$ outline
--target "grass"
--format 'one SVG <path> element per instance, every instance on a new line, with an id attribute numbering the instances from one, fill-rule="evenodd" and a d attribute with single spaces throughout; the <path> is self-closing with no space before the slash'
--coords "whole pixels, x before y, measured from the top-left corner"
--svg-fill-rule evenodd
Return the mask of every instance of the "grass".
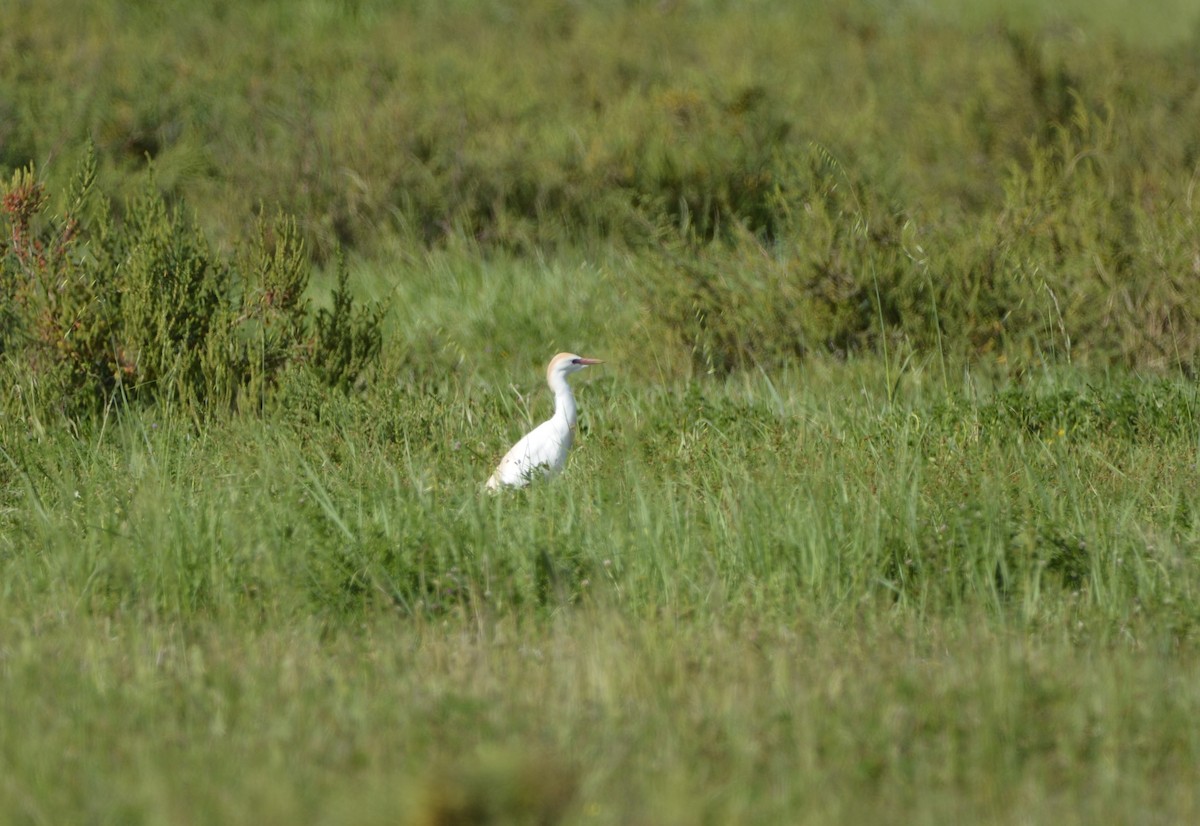
<path id="1" fill-rule="evenodd" d="M 6 190 L 0 300 L 0 350 L 0 823 L 690 824 L 695 823 L 1185 823 L 1200 816 L 1200 532 L 1195 199 L 1196 13 L 1191 4 L 900 3 L 756 4 L 752 14 L 718 3 L 301 3 L 143 5 L 0 2 L 0 174 L 48 184 L 50 216 L 30 217 Z M 306 246 L 291 248 L 295 341 L 250 404 L 145 389 L 71 416 L 45 360 L 76 347 L 87 312 L 106 311 L 138 342 L 157 342 L 167 378 L 186 337 L 152 337 L 161 304 L 186 333 L 196 308 L 161 300 L 158 258 L 138 272 L 155 309 L 133 319 L 99 288 L 127 275 L 134 209 L 120 196 L 150 187 L 198 228 L 207 267 L 238 266 L 213 308 L 232 313 L 268 272 L 252 253 L 265 216 L 292 213 Z M 561 349 L 606 359 L 574 381 L 581 414 L 577 443 L 561 479 L 514 495 L 486 496 L 482 483 L 511 442 L 550 412 L 543 362 Z M 314 377 L 310 320 L 324 318 L 333 361 L 356 347 L 326 312 L 341 250 L 356 297 L 382 306 L 382 346 L 336 382 Z M 62 185 L 90 139 L 114 219 L 91 236 L 63 216 Z M 99 370 L 139 366 L 100 329 L 89 340 Z M 107 270 L 97 263 L 101 241 L 122 250 Z M 64 273 L 87 300 L 64 301 Z"/>
<path id="2" fill-rule="evenodd" d="M 1000 822 L 1187 820 L 1196 813 L 1196 651 L 1195 392 L 1188 382 L 1051 375 L 999 392 L 970 385 L 949 393 L 926 370 L 908 369 L 890 401 L 877 365 L 816 365 L 802 375 L 659 387 L 623 378 L 618 364 L 579 384 L 583 435 L 562 483 L 517 496 L 483 496 L 479 485 L 515 428 L 510 403 L 471 372 L 421 394 L 401 387 L 261 421 L 233 420 L 198 432 L 162 411 L 117 415 L 78 438 L 7 431 L 3 541 L 4 807 L 13 823 L 116 818 L 128 822 L 360 821 L 479 822 L 856 822 L 869 817 Z"/>
<path id="3" fill-rule="evenodd" d="M 5 804 L 11 822 L 46 822 L 77 817 L 132 822 L 397 822 L 453 822 L 452 810 L 498 811 L 466 822 L 544 822 L 561 812 L 567 822 L 847 822 L 888 815 L 919 822 L 963 818 L 981 822 L 1178 822 L 1195 813 L 1195 659 L 1018 635 L 989 625 L 868 619 L 864 624 L 794 619 L 784 622 L 649 622 L 584 609 L 533 629 L 510 622 L 422 627 L 385 619 L 335 633 L 309 622 L 257 632 L 201 627 L 43 624 L 35 633 L 15 635 L 9 686 L 30 697 L 6 727 L 5 754 L 19 748 L 20 760 L 6 761 Z"/>

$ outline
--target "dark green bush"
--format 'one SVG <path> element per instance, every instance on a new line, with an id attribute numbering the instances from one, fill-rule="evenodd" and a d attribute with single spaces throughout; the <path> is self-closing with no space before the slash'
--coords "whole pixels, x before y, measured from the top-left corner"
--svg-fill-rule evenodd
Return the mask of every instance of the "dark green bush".
<path id="1" fill-rule="evenodd" d="M 904 324 L 926 324 L 930 306 L 923 300 L 902 247 L 905 216 L 880 189 L 852 179 L 824 149 L 813 147 L 772 188 L 771 211 L 779 217 L 774 241 L 742 224 L 729 241 L 685 239 L 670 231 L 643 285 L 660 318 L 694 354 L 699 367 L 715 373 L 759 365 L 769 366 L 813 352 L 848 354 L 879 346 L 881 331 L 890 336 Z"/>
<path id="2" fill-rule="evenodd" d="M 730 239 L 698 240 L 669 227 L 661 235 L 657 263 L 644 280 L 646 298 L 675 339 L 692 352 L 699 367 L 720 373 L 758 364 L 769 366 L 816 351 L 841 355 L 871 349 L 900 348 L 955 358 L 987 356 L 1022 361 L 1086 360 L 1093 363 L 1192 370 L 1200 350 L 1200 290 L 1195 289 L 1200 258 L 1196 205 L 1186 181 L 1159 181 L 1141 161 L 1123 156 L 1111 113 L 1097 114 L 1077 99 L 1070 121 L 1055 125 L 1046 140 L 1030 139 L 1025 164 L 1010 164 L 1001 204 L 979 215 L 948 218 L 888 196 L 886 188 L 849 172 L 822 150 L 812 150 L 778 179 L 770 211 L 778 217 L 773 238 L 742 225 Z"/>
<path id="3" fill-rule="evenodd" d="M 1 316 L 0 349 L 11 372 L 31 387 L 36 385 L 41 403 L 71 416 L 93 412 L 110 403 L 175 401 L 199 413 L 214 409 L 261 406 L 287 370 L 307 365 L 329 386 L 349 387 L 379 356 L 380 314 L 353 306 L 342 266 L 332 308 L 310 315 L 306 294 L 310 265 L 294 221 L 284 218 L 259 223 L 256 241 L 231 260 L 215 253 L 183 206 L 170 206 L 150 181 L 140 193 L 126 202 L 117 219 L 111 202 L 95 189 L 95 155 L 88 151 L 60 209 L 49 209 L 51 199 L 31 168 L 19 171 L 5 189 L 0 227 Z"/>
<path id="4" fill-rule="evenodd" d="M 331 307 L 318 309 L 315 318 L 315 333 L 311 355 L 312 365 L 318 376 L 329 386 L 348 390 L 364 371 L 379 358 L 382 343 L 380 332 L 382 310 L 356 307 L 351 296 L 344 259 L 338 257 L 337 284 L 331 298 Z"/>

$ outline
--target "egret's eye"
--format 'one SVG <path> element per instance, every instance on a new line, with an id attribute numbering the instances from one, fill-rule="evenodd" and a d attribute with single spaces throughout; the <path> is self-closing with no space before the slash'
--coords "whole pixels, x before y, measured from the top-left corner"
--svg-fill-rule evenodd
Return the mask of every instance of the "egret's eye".
<path id="1" fill-rule="evenodd" d="M 572 359 L 572 364 L 580 364 L 582 359 L 578 358 L 574 358 L 576 359 Z"/>

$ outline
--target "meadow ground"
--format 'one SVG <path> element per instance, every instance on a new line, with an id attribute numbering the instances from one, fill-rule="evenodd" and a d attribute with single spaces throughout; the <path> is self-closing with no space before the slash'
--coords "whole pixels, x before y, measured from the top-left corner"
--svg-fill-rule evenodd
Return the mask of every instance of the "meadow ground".
<path id="1" fill-rule="evenodd" d="M 394 822 L 397 816 L 419 822 L 859 822 L 868 818 L 937 822 L 1185 822 L 1197 814 L 1198 706 L 1196 392 L 1190 382 L 1055 374 L 1000 393 L 961 377 L 948 389 L 926 369 L 907 369 L 890 392 L 878 365 L 833 365 L 706 386 L 636 383 L 615 363 L 579 386 L 584 433 L 561 482 L 516 496 L 486 497 L 480 483 L 524 416 L 514 392 L 481 372 L 416 393 L 397 386 L 366 399 L 197 429 L 161 410 L 112 415 L 79 434 L 51 431 L 5 440 L 3 717 L 4 809 L 9 822 Z M 533 369 L 522 383 L 535 416 L 549 406 Z"/>
<path id="2" fill-rule="evenodd" d="M 722 4 L 285 3 L 157 5 L 0 2 L 0 165 L 6 178 L 0 276 L 0 823 L 65 823 L 1186 823 L 1200 818 L 1200 404 L 1195 175 L 1200 68 L 1192 4 L 1066 4 L 1052 12 L 1026 3 L 754 4 L 754 14 Z M 486 496 L 481 485 L 510 443 L 551 409 L 541 368 L 563 348 L 607 359 L 573 380 L 582 416 L 575 450 L 561 479 L 513 495 Z M 64 193 L 90 144 L 96 163 L 91 202 Z M 338 272 L 379 319 L 339 306 Z M 295 223 L 257 222 L 280 209 Z"/>

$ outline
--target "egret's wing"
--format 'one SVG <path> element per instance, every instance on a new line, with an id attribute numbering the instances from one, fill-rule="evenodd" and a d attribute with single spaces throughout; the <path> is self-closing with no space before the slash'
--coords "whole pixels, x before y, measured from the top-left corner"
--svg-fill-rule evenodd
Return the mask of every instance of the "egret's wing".
<path id="1" fill-rule="evenodd" d="M 496 469 L 488 481 L 488 487 L 494 489 L 502 486 L 521 487 L 527 484 L 533 465 L 529 460 L 529 433 L 512 447 L 501 460 Z"/>
<path id="2" fill-rule="evenodd" d="M 570 445 L 570 431 L 563 435 L 553 421 L 548 420 L 523 437 L 507 452 L 488 481 L 488 487 L 494 489 L 500 486 L 525 487 L 533 473 L 540 469 L 547 474 L 559 471 L 565 462 L 566 452 Z"/>

